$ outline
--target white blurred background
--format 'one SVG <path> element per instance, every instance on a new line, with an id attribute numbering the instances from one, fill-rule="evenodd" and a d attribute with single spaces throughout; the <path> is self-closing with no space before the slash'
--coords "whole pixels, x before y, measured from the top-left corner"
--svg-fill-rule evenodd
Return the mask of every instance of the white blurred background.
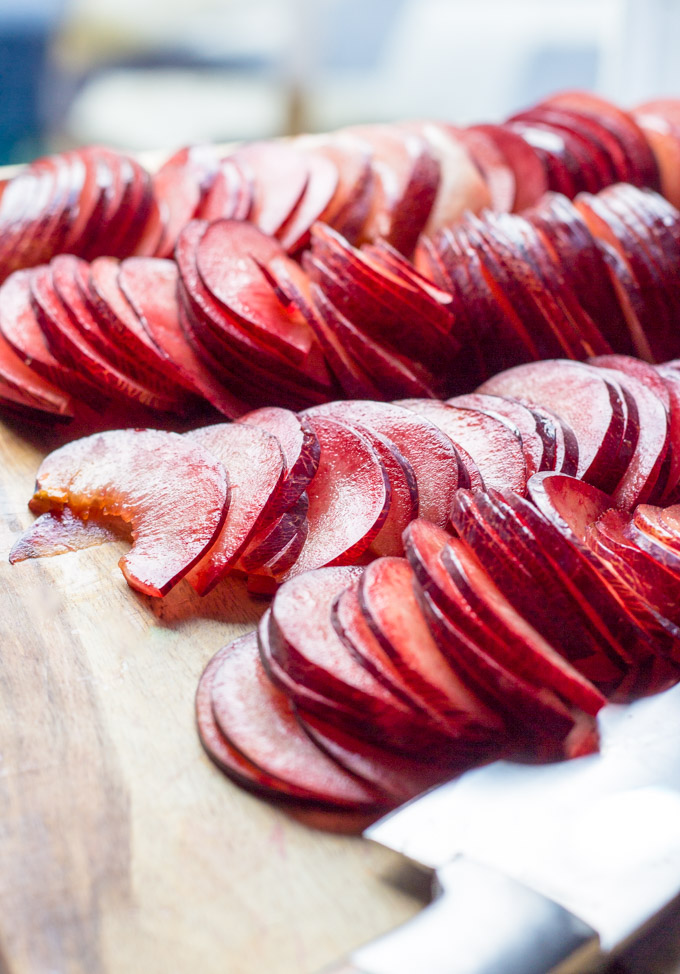
<path id="1" fill-rule="evenodd" d="M 422 116 L 445 118 L 457 123 L 497 120 L 559 88 L 585 87 L 627 106 L 656 95 L 680 95 L 680 2 L 676 0 L 303 0 L 21 0 L 0 0 L 0 162 L 19 161 L 50 149 L 94 141 L 132 149 L 171 148 L 197 140 L 231 141 L 305 130 L 323 130 L 354 122 Z"/>

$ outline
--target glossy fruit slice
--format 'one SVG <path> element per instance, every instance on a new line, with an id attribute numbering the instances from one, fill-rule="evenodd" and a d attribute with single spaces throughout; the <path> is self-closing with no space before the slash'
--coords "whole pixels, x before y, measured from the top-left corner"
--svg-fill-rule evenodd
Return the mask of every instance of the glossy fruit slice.
<path id="1" fill-rule="evenodd" d="M 203 427 L 183 435 L 187 441 L 211 453 L 227 471 L 230 487 L 230 501 L 229 510 L 218 535 L 203 559 L 191 570 L 188 581 L 201 596 L 207 594 L 230 570 L 253 533 L 266 522 L 274 520 L 281 511 L 276 498 L 284 479 L 285 463 L 278 439 L 264 430 L 242 424 L 232 423 Z"/>
<path id="2" fill-rule="evenodd" d="M 163 596 L 188 572 L 215 540 L 225 517 L 228 504 L 228 480 L 223 466 L 207 449 L 176 434 L 153 430 L 117 430 L 98 434 L 70 443 L 47 456 L 40 466 L 30 507 L 36 513 L 67 507 L 84 518 L 91 512 L 120 517 L 132 527 L 133 549 L 120 559 L 120 566 L 130 586 L 148 595 Z"/>
<path id="3" fill-rule="evenodd" d="M 388 804 L 385 798 L 345 771 L 315 745 L 299 727 L 289 701 L 269 680 L 260 661 L 256 632 L 232 642 L 213 675 L 211 685 L 211 704 L 217 726 L 229 744 L 239 752 L 256 769 L 251 783 L 258 785 L 258 772 L 265 787 L 308 801 L 355 809 L 375 810 Z"/>
<path id="4" fill-rule="evenodd" d="M 10 551 L 9 560 L 12 564 L 31 558 L 58 555 L 117 540 L 121 537 L 121 531 L 116 529 L 104 519 L 90 517 L 86 521 L 76 515 L 67 507 L 62 510 L 52 510 L 40 515 L 27 531 L 23 533 Z"/>
<path id="5" fill-rule="evenodd" d="M 307 417 L 318 439 L 320 450 L 319 466 L 308 488 L 309 500 L 308 520 L 309 530 L 304 546 L 295 564 L 284 577 L 288 578 L 313 568 L 334 564 L 354 564 L 365 553 L 380 530 L 388 514 L 391 495 L 390 483 L 384 467 L 369 440 L 354 428 L 333 418 L 308 413 Z"/>

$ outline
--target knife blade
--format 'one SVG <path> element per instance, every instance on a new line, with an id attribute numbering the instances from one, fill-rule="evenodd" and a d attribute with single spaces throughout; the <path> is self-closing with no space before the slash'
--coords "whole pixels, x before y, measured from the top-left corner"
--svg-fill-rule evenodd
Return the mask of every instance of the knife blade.
<path id="1" fill-rule="evenodd" d="M 371 974 L 543 974 L 591 969 L 634 938 L 680 893 L 680 686 L 630 705 L 607 705 L 600 714 L 601 751 L 597 754 L 551 765 L 523 765 L 502 760 L 468 773 L 421 796 L 377 822 L 364 833 L 366 838 L 397 852 L 434 875 L 434 902 L 406 925 L 361 948 L 328 971 Z"/>

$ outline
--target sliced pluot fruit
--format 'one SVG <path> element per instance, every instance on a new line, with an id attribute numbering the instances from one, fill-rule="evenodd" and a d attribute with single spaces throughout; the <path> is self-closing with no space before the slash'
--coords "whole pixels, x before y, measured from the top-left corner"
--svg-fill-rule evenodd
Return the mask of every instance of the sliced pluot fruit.
<path id="1" fill-rule="evenodd" d="M 544 550 L 544 545 L 513 512 L 511 508 L 494 495 L 476 493 L 472 498 L 461 491 L 452 510 L 452 521 L 459 534 L 472 548 L 485 569 L 505 597 L 521 615 L 583 675 L 608 696 L 620 687 L 632 657 L 603 627 L 602 619 L 584 601 L 583 592 L 556 565 L 551 553 Z M 579 566 L 576 551 L 569 551 L 568 556 Z M 534 598 L 537 588 L 543 593 L 541 599 Z M 561 536 L 555 542 L 559 549 Z"/>
<path id="2" fill-rule="evenodd" d="M 615 506 L 631 509 L 638 503 L 660 496 L 667 483 L 669 463 L 670 430 L 667 393 L 662 383 L 660 391 L 651 388 L 649 377 L 644 381 L 646 363 L 640 363 L 640 370 L 620 361 L 619 356 L 594 358 L 591 362 L 621 384 L 635 401 L 638 417 L 638 434 L 633 452 L 623 476 L 612 492 Z M 623 364 L 624 372 L 616 365 Z M 655 371 L 649 367 L 651 372 L 656 375 Z"/>
<path id="3" fill-rule="evenodd" d="M 251 172 L 238 165 L 233 158 L 227 157 L 219 161 L 219 166 L 212 184 L 198 206 L 195 215 L 197 219 L 212 221 L 218 219 L 247 220 L 252 210 L 254 189 Z"/>
<path id="4" fill-rule="evenodd" d="M 1 288 L 0 291 L 0 379 L 4 385 L 14 390 L 21 396 L 25 396 L 32 400 L 41 411 L 59 418 L 68 419 L 74 416 L 74 405 L 67 395 L 32 369 L 17 355 L 13 347 L 7 342 L 2 333 L 3 309 L 5 305 Z"/>
<path id="5" fill-rule="evenodd" d="M 308 180 L 302 197 L 290 216 L 278 230 L 276 235 L 288 253 L 295 253 L 308 243 L 311 226 L 319 220 L 324 220 L 331 207 L 339 182 L 338 167 L 328 155 L 310 151 L 305 154 L 308 171 Z"/>
<path id="6" fill-rule="evenodd" d="M 506 651 L 505 656 L 496 655 L 504 665 L 531 683 L 551 689 L 567 703 L 594 717 L 605 702 L 604 696 L 533 629 L 502 595 L 469 546 L 459 539 L 451 539 L 440 554 L 441 561 L 463 597 L 479 619 L 501 639 Z"/>
<path id="7" fill-rule="evenodd" d="M 386 795 L 396 804 L 400 804 L 467 767 L 467 761 L 457 763 L 455 754 L 451 754 L 449 762 L 420 761 L 417 756 L 400 755 L 330 724 L 313 714 L 305 713 L 304 717 L 298 714 L 301 725 L 317 746 L 348 771 Z"/>
<path id="8" fill-rule="evenodd" d="M 391 748 L 415 753 L 442 748 L 448 739 L 441 729 L 426 718 L 422 711 L 416 710 L 394 694 L 351 654 L 334 629 L 331 620 L 331 606 L 347 585 L 359 577 L 358 569 L 334 567 L 306 573 L 286 582 L 278 591 L 272 603 L 268 626 L 269 649 L 272 657 L 291 679 L 308 690 L 334 701 L 338 708 L 336 712 L 328 711 L 328 717 L 334 724 Z M 300 708 L 307 706 L 303 693 L 294 699 Z"/>
<path id="9" fill-rule="evenodd" d="M 652 152 L 642 131 L 630 113 L 624 111 L 608 101 L 591 93 L 579 91 L 569 91 L 554 95 L 544 101 L 545 105 L 571 109 L 581 114 L 593 117 L 619 139 L 629 161 L 630 167 L 628 182 L 659 190 L 659 172 Z"/>
<path id="10" fill-rule="evenodd" d="M 677 628 L 664 625 L 664 620 L 647 618 L 647 625 L 641 625 L 639 607 L 632 608 L 597 565 L 587 555 L 582 546 L 573 544 L 523 499 L 506 493 L 507 505 L 519 514 L 523 523 L 543 547 L 557 572 L 581 594 L 584 606 L 594 622 L 607 638 L 613 650 L 633 662 L 618 693 L 623 696 L 644 692 L 656 692 L 675 680 L 674 668 L 666 662 L 673 658 L 678 649 Z M 545 525 L 550 525 L 550 530 L 545 532 Z"/>
<path id="11" fill-rule="evenodd" d="M 525 402 L 549 407 L 565 420 L 575 433 L 578 442 L 579 456 L 577 475 L 597 486 L 608 485 L 612 479 L 612 466 L 617 460 L 616 453 L 622 441 L 625 423 L 623 402 L 617 388 L 596 369 L 576 362 L 558 360 L 532 363 L 518 366 L 497 375 L 480 386 L 478 392 L 516 397 Z"/>
<path id="12" fill-rule="evenodd" d="M 67 507 L 61 510 L 50 510 L 39 516 L 35 522 L 21 536 L 10 551 L 9 560 L 12 564 L 31 558 L 56 555 L 79 550 L 120 539 L 121 531 L 113 527 L 110 521 L 102 518 L 91 517 L 84 519 L 79 517 Z"/>
<path id="13" fill-rule="evenodd" d="M 627 538 L 637 546 L 665 567 L 680 577 L 680 555 L 677 550 L 677 546 L 666 542 L 659 537 L 659 531 L 648 531 L 648 519 L 643 517 L 634 517 L 625 525 L 624 532 Z"/>
<path id="14" fill-rule="evenodd" d="M 180 325 L 177 292 L 178 275 L 177 266 L 173 261 L 133 256 L 121 262 L 118 272 L 119 286 L 162 356 L 163 365 L 179 384 L 204 398 L 217 410 L 230 418 L 236 418 L 249 408 L 217 379 L 198 356 L 184 334 Z"/>
<path id="15" fill-rule="evenodd" d="M 537 152 L 519 135 L 506 125 L 477 125 L 469 127 L 473 131 L 480 132 L 492 140 L 515 175 L 515 194 L 513 211 L 521 211 L 536 202 L 548 189 L 548 181 L 545 169 Z"/>
<path id="16" fill-rule="evenodd" d="M 440 170 L 438 190 L 423 232 L 428 235 L 433 233 L 439 228 L 455 222 L 467 211 L 480 212 L 491 204 L 491 193 L 473 160 L 471 153 L 463 141 L 450 131 L 449 126 L 430 122 L 419 125 L 419 133 L 428 142 L 431 151 L 438 159 Z"/>
<path id="17" fill-rule="evenodd" d="M 528 482 L 528 495 L 535 506 L 571 540 L 585 541 L 587 527 L 593 523 L 614 505 L 611 496 L 575 477 L 548 471 L 532 476 Z"/>
<path id="18" fill-rule="evenodd" d="M 15 272 L 0 286 L 0 331 L 17 356 L 26 366 L 47 382 L 83 400 L 90 400 L 96 393 L 92 383 L 58 360 L 50 350 L 32 305 L 30 283 L 33 271 L 29 269 Z"/>
<path id="19" fill-rule="evenodd" d="M 285 476 L 285 461 L 277 438 L 263 429 L 243 424 L 234 423 L 208 426 L 183 434 L 186 440 L 212 454 L 227 471 L 230 487 L 230 499 L 229 510 L 218 535 L 204 557 L 189 573 L 189 582 L 199 594 L 205 595 L 229 572 L 252 534 L 265 523 L 276 518 L 281 511 L 278 501 L 278 495 Z"/>
<path id="20" fill-rule="evenodd" d="M 272 258 L 285 256 L 282 246 L 252 225 L 237 221 L 221 220 L 209 225 L 199 242 L 196 253 L 197 267 L 207 288 L 229 313 L 251 330 L 257 339 L 276 348 L 297 362 L 303 362 L 309 355 L 313 341 L 313 334 L 301 316 L 286 314 L 267 279 L 260 268 L 259 262 L 267 265 Z"/>
<path id="21" fill-rule="evenodd" d="M 256 633 L 238 638 L 218 653 L 209 664 L 200 682 L 196 700 L 198 729 L 206 751 L 219 767 L 239 783 L 257 792 L 304 802 L 341 807 L 374 807 L 388 803 L 354 777 L 348 774 L 316 747 L 300 729 L 287 698 L 270 683 L 259 659 Z"/>
<path id="22" fill-rule="evenodd" d="M 288 698 L 270 682 L 260 662 L 256 633 L 251 633 L 233 642 L 212 677 L 211 702 L 216 724 L 228 743 L 247 759 L 257 771 L 265 773 L 264 787 L 271 787 L 272 778 L 276 790 L 280 789 L 290 796 L 324 804 L 374 809 L 387 804 L 385 797 L 350 775 L 316 746 L 300 728 Z"/>
<path id="23" fill-rule="evenodd" d="M 389 512 L 391 488 L 387 473 L 369 439 L 355 428 L 327 415 L 307 413 L 307 417 L 317 437 L 320 448 L 319 466 L 307 490 L 309 497 L 308 523 L 309 529 L 303 548 L 294 565 L 284 577 L 332 564 L 353 564 L 365 553 L 380 530 Z"/>
<path id="24" fill-rule="evenodd" d="M 669 429 L 668 475 L 665 489 L 661 498 L 663 502 L 675 501 L 680 481 L 680 371 L 673 367 L 673 362 L 666 365 L 657 367 L 657 372 L 666 387 L 669 399 L 669 411 L 668 415 Z"/>
<path id="25" fill-rule="evenodd" d="M 31 297 L 40 325 L 55 356 L 70 368 L 86 375 L 100 387 L 87 399 L 95 407 L 104 396 L 128 403 L 135 402 L 160 411 L 176 413 L 183 409 L 182 396 L 154 389 L 147 385 L 142 377 L 138 378 L 113 363 L 93 346 L 76 327 L 55 290 L 50 266 L 41 266 L 33 270 L 30 280 Z"/>
<path id="26" fill-rule="evenodd" d="M 285 479 L 277 499 L 282 509 L 286 509 L 296 502 L 312 480 L 319 466 L 320 448 L 317 436 L 308 420 L 303 416 L 299 416 L 294 412 L 276 407 L 263 407 L 240 416 L 239 422 L 259 427 L 267 431 L 276 437 L 282 449 L 286 465 Z"/>
<path id="27" fill-rule="evenodd" d="M 597 736 L 590 718 L 575 720 L 561 700 L 543 687 L 528 682 L 508 669 L 496 657 L 494 650 L 502 649 L 502 644 L 491 630 L 484 626 L 461 597 L 440 557 L 441 550 L 451 539 L 446 533 L 420 518 L 408 527 L 405 538 L 407 556 L 418 581 L 417 594 L 429 626 L 438 645 L 457 671 L 466 675 L 472 685 L 502 714 L 506 715 L 512 731 L 512 743 L 517 750 L 529 743 L 535 757 L 537 751 L 547 757 L 573 753 L 586 753 L 596 747 Z"/>
<path id="28" fill-rule="evenodd" d="M 506 487 L 524 494 L 526 490 L 527 469 L 522 448 L 522 442 L 518 430 L 499 418 L 474 408 L 468 408 L 430 400 L 402 400 L 399 404 L 413 410 L 431 421 L 449 437 L 456 447 L 465 450 L 472 458 L 479 470 L 486 486 L 502 489 Z"/>
<path id="29" fill-rule="evenodd" d="M 256 573 L 272 562 L 278 565 L 281 555 L 306 522 L 309 503 L 307 493 L 303 492 L 289 508 L 288 506 L 279 517 L 251 535 L 247 546 L 240 556 L 237 567 L 248 573 Z"/>
<path id="30" fill-rule="evenodd" d="M 223 466 L 207 449 L 176 434 L 153 430 L 119 430 L 101 433 L 70 443 L 47 456 L 40 466 L 30 507 L 36 513 L 67 507 L 84 518 L 90 512 L 120 517 L 132 526 L 133 549 L 120 560 L 120 567 L 130 586 L 149 595 L 162 596 L 187 573 L 216 539 L 225 517 L 228 504 L 228 480 Z"/>
<path id="31" fill-rule="evenodd" d="M 578 441 L 573 430 L 566 422 L 554 412 L 541 406 L 531 405 L 532 412 L 543 422 L 539 428 L 542 434 L 546 451 L 545 469 L 550 469 L 570 475 L 576 475 L 578 467 L 579 455 Z"/>
<path id="32" fill-rule="evenodd" d="M 314 136 L 314 149 L 320 154 L 326 155 L 334 164 L 338 173 L 338 184 L 332 200 L 327 209 L 321 216 L 323 221 L 332 226 L 353 244 L 357 242 L 370 211 L 375 180 L 371 163 L 371 150 L 367 143 L 347 132 L 340 131 L 322 137 Z"/>
<path id="33" fill-rule="evenodd" d="M 200 144 L 185 147 L 179 150 L 166 161 L 153 176 L 153 190 L 157 200 L 162 201 L 166 211 L 163 237 L 159 247 L 159 256 L 170 256 L 180 230 L 196 215 L 201 202 L 209 191 L 217 175 L 219 167 L 219 157 L 215 147 L 211 145 Z"/>
<path id="34" fill-rule="evenodd" d="M 357 400 L 324 404 L 308 411 L 307 415 L 330 416 L 347 423 L 357 423 L 386 437 L 393 442 L 413 471 L 418 489 L 418 509 L 419 515 L 443 527 L 448 523 L 448 515 L 453 497 L 459 485 L 459 459 L 454 446 L 435 424 L 412 411 L 396 405 Z"/>
<path id="35" fill-rule="evenodd" d="M 632 516 L 636 526 L 647 533 L 658 538 L 660 542 L 672 549 L 680 555 L 680 508 L 677 504 L 664 508 L 647 505 L 639 505 Z"/>
<path id="36" fill-rule="evenodd" d="M 290 218 L 300 203 L 309 181 L 309 165 L 307 157 L 292 145 L 272 140 L 252 143 L 242 146 L 232 154 L 231 158 L 250 177 L 253 188 L 253 200 L 248 219 L 265 234 L 275 236 Z"/>
<path id="37" fill-rule="evenodd" d="M 371 163 L 375 179 L 372 205 L 362 229 L 362 235 L 369 240 L 383 238 L 404 254 L 410 255 L 433 207 L 440 179 L 440 164 L 428 141 L 417 132 L 393 126 L 368 125 L 349 130 L 370 146 L 372 152 Z"/>
<path id="38" fill-rule="evenodd" d="M 660 175 L 661 193 L 675 206 L 680 208 L 680 120 L 674 121 L 654 111 L 638 110 L 633 112 L 635 120 L 642 130 L 654 154 Z"/>
<path id="39" fill-rule="evenodd" d="M 446 401 L 449 405 L 480 410 L 503 420 L 519 433 L 526 466 L 526 475 L 528 479 L 536 471 L 547 468 L 549 460 L 546 456 L 545 438 L 546 434 L 546 425 L 538 415 L 522 403 L 510 397 L 486 395 L 477 393 L 459 395 Z"/>
<path id="40" fill-rule="evenodd" d="M 413 587 L 414 573 L 408 562 L 401 558 L 380 558 L 367 567 L 359 582 L 358 597 L 361 608 L 373 632 L 406 681 L 413 680 L 418 691 L 431 708 L 446 718 L 447 727 L 470 741 L 502 730 L 504 724 L 478 697 L 450 666 L 433 640 L 419 607 Z"/>
<path id="41" fill-rule="evenodd" d="M 473 128 L 466 129 L 453 129 L 452 133 L 464 144 L 487 186 L 490 196 L 492 210 L 502 212 L 512 210 L 517 192 L 515 174 L 494 141 L 488 134 Z"/>

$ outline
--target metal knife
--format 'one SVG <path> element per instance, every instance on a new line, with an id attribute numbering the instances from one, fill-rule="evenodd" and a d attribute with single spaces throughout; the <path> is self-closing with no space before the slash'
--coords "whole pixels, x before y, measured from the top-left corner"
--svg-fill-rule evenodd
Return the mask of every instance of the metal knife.
<path id="1" fill-rule="evenodd" d="M 396 851 L 433 874 L 433 903 L 403 926 L 354 951 L 348 958 L 327 969 L 326 974 L 562 974 L 594 970 L 634 938 L 680 893 L 680 686 L 627 706 L 608 705 L 600 715 L 601 753 L 550 765 L 525 765 L 501 761 L 468 773 L 421 796 L 377 822 L 364 833 L 368 839 Z"/>

